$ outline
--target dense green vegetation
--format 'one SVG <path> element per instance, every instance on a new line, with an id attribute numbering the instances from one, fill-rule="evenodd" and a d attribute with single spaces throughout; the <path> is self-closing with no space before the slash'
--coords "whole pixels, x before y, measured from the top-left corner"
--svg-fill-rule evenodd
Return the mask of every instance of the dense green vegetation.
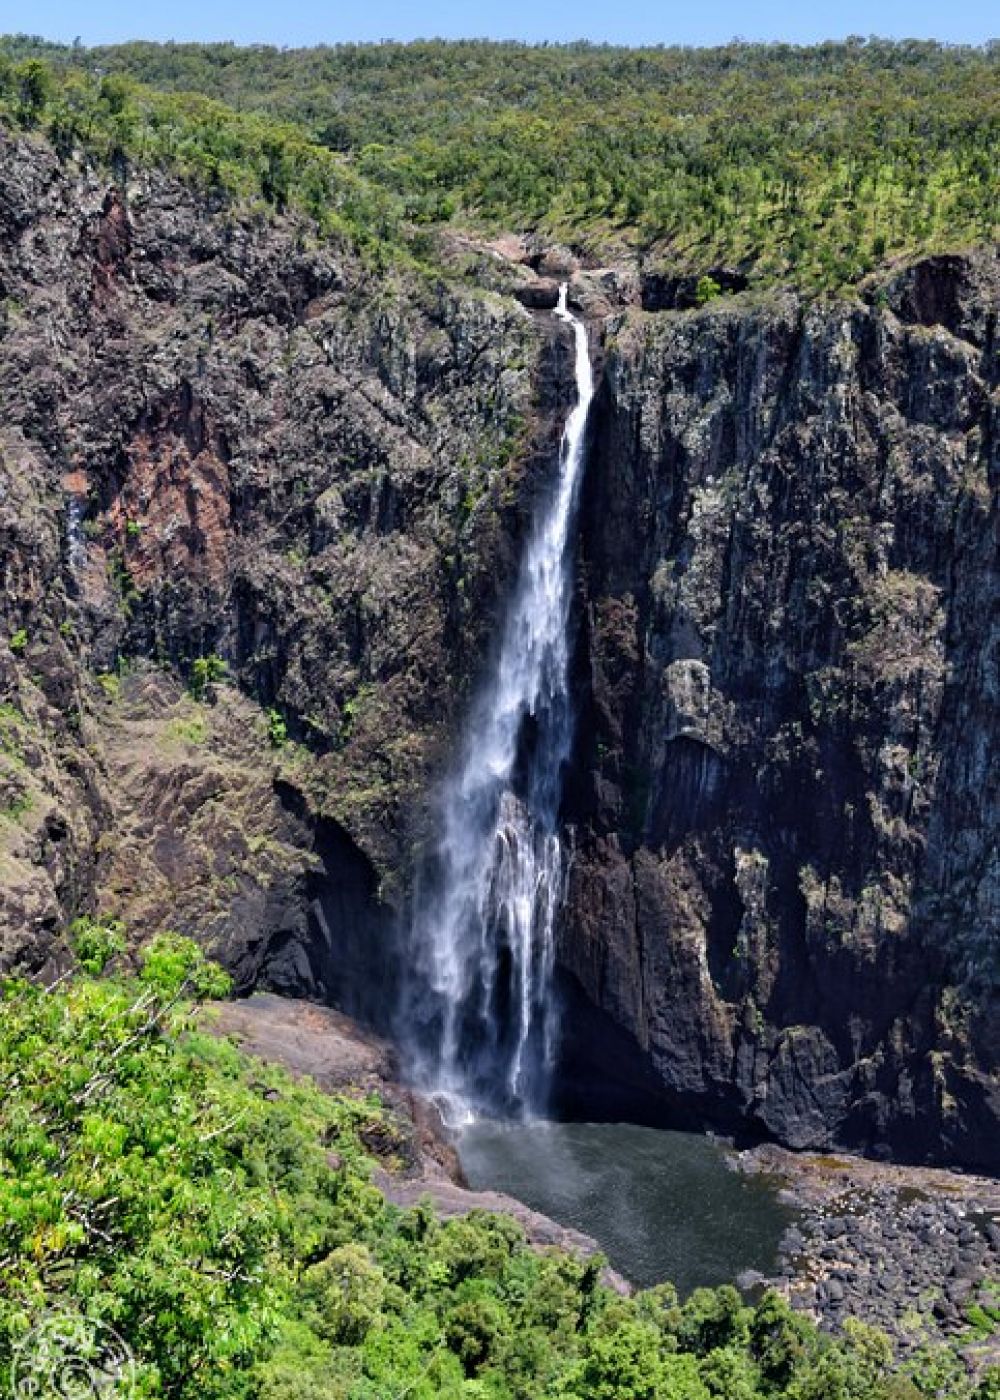
<path id="1" fill-rule="evenodd" d="M 889 1343 L 859 1324 L 834 1343 L 771 1294 L 751 1309 L 732 1288 L 698 1291 L 681 1306 L 669 1285 L 624 1301 L 599 1283 L 599 1265 L 529 1248 L 514 1221 L 479 1214 L 441 1224 L 427 1208 L 391 1208 L 368 1180 L 367 1141 L 391 1156 L 396 1142 L 392 1120 L 375 1101 L 331 1097 L 255 1062 L 196 1028 L 195 1003 L 226 992 L 227 979 L 185 940 L 166 935 L 148 945 L 136 974 L 95 975 L 126 946 L 120 926 L 83 918 L 71 930 L 81 971 L 49 989 L 23 980 L 5 984 L 0 1029 L 0 1388 L 6 1388 L 18 1342 L 51 1310 L 77 1320 L 80 1337 L 95 1319 L 114 1325 L 137 1355 L 134 1396 L 305 1400 L 458 1397 L 564 1397 L 568 1400 L 757 1400 L 902 1400 L 924 1396 L 968 1397 L 973 1390 L 947 1352 L 893 1376 Z"/>
<path id="2" fill-rule="evenodd" d="M 282 211 L 293 203 L 312 217 L 322 235 L 341 238 L 360 249 L 401 246 L 399 202 L 355 171 L 348 161 L 310 139 L 300 127 L 252 113 L 240 113 L 198 93 L 161 93 L 115 75 L 98 79 L 83 71 L 55 68 L 36 57 L 13 64 L 0 53 L 0 119 L 22 130 L 46 134 L 63 160 L 83 153 L 105 165 L 122 181 L 134 166 L 167 168 L 212 194 Z"/>
<path id="3" fill-rule="evenodd" d="M 280 207 L 290 199 L 357 236 L 398 244 L 402 229 L 450 222 L 542 231 L 603 254 L 623 244 L 640 247 L 667 265 L 700 273 L 727 264 L 760 284 L 785 279 L 816 288 L 851 283 L 888 256 L 996 237 L 1000 224 L 1000 46 L 953 48 L 930 43 L 849 40 L 810 48 L 732 44 L 724 48 L 626 50 L 585 45 L 542 47 L 474 42 L 279 50 L 262 47 L 130 44 L 108 49 L 63 48 L 23 38 L 3 41 L 9 60 L 0 70 L 0 104 L 15 121 L 42 124 L 67 151 L 77 142 L 142 161 L 165 161 L 235 193 L 259 195 Z"/>

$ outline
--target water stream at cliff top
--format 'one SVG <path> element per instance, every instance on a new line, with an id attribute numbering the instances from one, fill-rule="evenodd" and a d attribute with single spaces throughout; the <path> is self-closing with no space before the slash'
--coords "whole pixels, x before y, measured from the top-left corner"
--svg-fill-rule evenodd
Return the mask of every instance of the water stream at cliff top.
<path id="1" fill-rule="evenodd" d="M 538 514 L 526 545 L 493 671 L 470 718 L 457 771 L 443 789 L 438 845 L 419 892 L 411 933 L 403 1031 L 416 1083 L 436 1097 L 448 1121 L 461 1124 L 482 1111 L 509 1116 L 542 1110 L 555 1047 L 556 1017 L 551 991 L 555 925 L 564 886 L 564 860 L 557 827 L 562 771 L 570 751 L 573 717 L 568 688 L 568 638 L 571 596 L 569 546 L 583 466 L 586 426 L 594 386 L 586 329 L 568 310 L 565 284 L 555 314 L 574 331 L 576 402 L 564 427 L 555 490 Z"/>

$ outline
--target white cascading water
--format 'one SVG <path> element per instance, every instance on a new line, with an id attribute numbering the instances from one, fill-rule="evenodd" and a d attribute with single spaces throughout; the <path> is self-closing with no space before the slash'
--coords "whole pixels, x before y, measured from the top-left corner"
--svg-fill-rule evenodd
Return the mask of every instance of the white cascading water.
<path id="1" fill-rule="evenodd" d="M 458 771 L 445 790 L 436 858 L 414 916 L 404 1029 L 418 1083 L 437 1098 L 450 1122 L 468 1121 L 479 1109 L 515 1115 L 541 1108 L 554 1050 L 555 1014 L 551 996 L 555 926 L 565 878 L 557 825 L 562 769 L 569 755 L 573 719 L 568 687 L 568 638 L 571 592 L 568 546 L 583 463 L 587 416 L 594 390 L 586 329 L 567 309 L 567 287 L 562 285 L 556 312 L 574 331 L 577 401 L 564 427 L 556 492 L 538 515 L 526 547 L 493 674 L 471 718 Z"/>

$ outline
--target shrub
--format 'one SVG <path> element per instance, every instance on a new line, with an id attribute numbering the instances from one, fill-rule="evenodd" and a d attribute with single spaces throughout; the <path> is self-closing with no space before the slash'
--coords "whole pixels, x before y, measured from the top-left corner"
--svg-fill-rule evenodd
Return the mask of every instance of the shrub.
<path id="1" fill-rule="evenodd" d="M 152 990 L 160 997 L 171 1000 L 183 997 L 195 1000 L 222 999 L 231 992 L 231 978 L 217 963 L 209 961 L 193 941 L 174 933 L 167 932 L 156 936 L 143 949 L 140 955 L 140 982 Z"/>
<path id="2" fill-rule="evenodd" d="M 458 1357 L 467 1376 L 475 1376 L 491 1359 L 504 1332 L 504 1314 L 498 1302 L 488 1297 L 484 1297 L 460 1303 L 449 1311 L 445 1318 L 444 1332 L 447 1345 Z"/>
<path id="3" fill-rule="evenodd" d="M 824 1337 L 773 1294 L 751 1311 L 731 1289 L 700 1290 L 680 1308 L 670 1286 L 620 1299 L 600 1284 L 601 1261 L 532 1251 L 515 1221 L 478 1213 L 442 1224 L 425 1205 L 400 1212 L 368 1182 L 364 1146 L 387 1121 L 378 1102 L 326 1095 L 200 1031 L 194 1013 L 196 1000 L 224 992 L 229 980 L 188 940 L 166 933 L 145 946 L 139 976 L 79 976 L 49 988 L 18 980 L 0 987 L 0 1393 L 9 1390 L 13 1348 L 38 1319 L 55 1310 L 86 1329 L 89 1319 L 108 1319 L 135 1353 L 139 1380 L 132 1400 L 366 1400 L 405 1395 L 411 1400 L 538 1400 L 911 1400 L 918 1392 L 941 1400 L 968 1400 L 970 1388 L 954 1355 L 921 1354 L 911 1365 L 917 1392 L 904 1377 L 884 1378 L 888 1343 L 872 1329 L 848 1328 L 844 1344 Z M 70 931 L 82 963 L 96 969 L 124 939 L 119 925 L 81 918 Z M 976 1400 L 998 1400 L 996 1381 L 984 1379 Z"/>
<path id="4" fill-rule="evenodd" d="M 193 697 L 198 701 L 210 698 L 213 686 L 225 679 L 228 670 L 225 660 L 213 653 L 207 656 L 197 658 L 193 661 L 189 688 Z"/>
<path id="5" fill-rule="evenodd" d="M 266 712 L 268 739 L 272 747 L 279 748 L 284 746 L 288 740 L 288 727 L 285 718 L 277 708 L 270 707 Z"/>
<path id="6" fill-rule="evenodd" d="M 722 295 L 721 285 L 711 276 L 703 275 L 698 281 L 695 294 L 696 304 L 702 306 Z"/>
<path id="7" fill-rule="evenodd" d="M 99 919 L 83 916 L 73 921 L 69 928 L 69 938 L 79 964 L 84 971 L 94 975 L 102 973 L 113 958 L 121 955 L 126 949 L 125 925 L 120 921 L 108 918 Z"/>

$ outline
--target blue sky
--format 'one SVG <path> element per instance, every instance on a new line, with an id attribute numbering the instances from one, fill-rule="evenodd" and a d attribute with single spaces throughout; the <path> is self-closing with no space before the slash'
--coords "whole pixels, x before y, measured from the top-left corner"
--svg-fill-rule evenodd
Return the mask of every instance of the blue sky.
<path id="1" fill-rule="evenodd" d="M 713 44 L 738 36 L 748 39 L 780 39 L 803 43 L 850 34 L 937 38 L 949 42 L 980 42 L 1000 35 L 1000 19 L 994 0 L 781 0 L 755 4 L 731 0 L 507 0 L 503 3 L 478 4 L 460 0 L 357 0 L 340 4 L 311 0 L 181 0 L 142 6 L 127 0 L 0 0 L 0 31 L 33 33 L 68 42 L 78 35 L 85 43 L 115 42 L 131 38 L 264 42 L 285 45 L 417 37 L 487 37 L 559 41 L 577 38 L 630 44 L 649 43 Z"/>

